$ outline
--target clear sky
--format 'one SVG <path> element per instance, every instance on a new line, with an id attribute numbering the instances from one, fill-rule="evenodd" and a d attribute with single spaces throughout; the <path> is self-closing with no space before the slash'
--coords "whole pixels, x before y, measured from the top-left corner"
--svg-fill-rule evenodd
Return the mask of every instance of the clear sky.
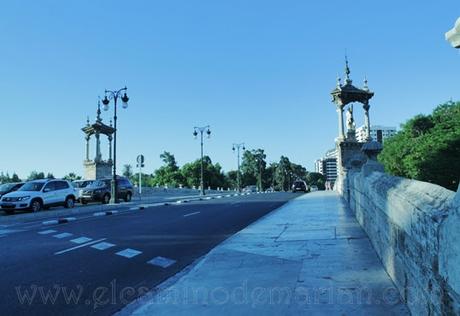
<path id="1" fill-rule="evenodd" d="M 371 124 L 397 126 L 417 113 L 429 113 L 438 103 L 460 99 L 460 53 L 449 46 L 443 37 L 460 15 L 459 1 L 393 0 L 380 1 L 234 0 L 101 1 L 97 0 L 62 1 L 2 1 L 0 13 L 1 48 L 0 53 L 1 124 L 0 171 L 16 172 L 24 178 L 33 170 L 53 172 L 56 177 L 72 171 L 82 175 L 85 144 L 81 130 L 88 114 L 94 120 L 98 96 L 106 89 L 117 89 L 127 85 L 130 102 L 128 110 L 119 109 L 118 164 L 134 163 L 138 153 L 145 154 L 148 173 L 161 165 L 160 153 L 166 150 L 174 154 L 180 165 L 199 157 L 199 141 L 192 138 L 193 126 L 210 124 L 214 135 L 205 145 L 205 153 L 228 170 L 236 168 L 236 158 L 231 149 L 233 142 L 245 142 L 248 148 L 265 148 L 269 161 L 277 161 L 282 154 L 312 170 L 314 161 L 334 146 L 334 139 L 337 135 L 337 116 L 329 93 L 335 87 L 337 74 L 343 76 L 344 54 L 348 54 L 354 84 L 361 86 L 365 75 L 375 95 L 371 103 Z M 355 106 L 355 116 L 358 126 L 363 122 L 363 110 Z M 103 120 L 110 120 L 108 111 Z"/>

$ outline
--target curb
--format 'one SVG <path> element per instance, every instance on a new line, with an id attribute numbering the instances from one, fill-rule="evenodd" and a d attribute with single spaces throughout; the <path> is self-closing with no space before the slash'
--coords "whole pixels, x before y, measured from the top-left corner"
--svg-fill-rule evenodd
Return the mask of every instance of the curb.
<path id="1" fill-rule="evenodd" d="M 63 224 L 71 222 L 76 220 L 76 218 L 74 217 L 69 217 L 65 218 L 59 218 L 55 220 L 51 220 L 42 222 L 43 225 L 48 225 Z"/>

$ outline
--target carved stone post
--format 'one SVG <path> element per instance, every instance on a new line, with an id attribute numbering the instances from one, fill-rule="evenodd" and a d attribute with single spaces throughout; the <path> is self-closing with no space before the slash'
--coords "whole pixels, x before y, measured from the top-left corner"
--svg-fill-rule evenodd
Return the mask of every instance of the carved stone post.
<path id="1" fill-rule="evenodd" d="M 343 140 L 345 139 L 345 135 L 343 117 L 343 112 L 344 106 L 342 105 L 337 105 L 337 109 L 339 124 L 338 123 L 339 133 L 339 140 Z"/>
<path id="2" fill-rule="evenodd" d="M 372 140 L 370 132 L 370 123 L 369 112 L 370 106 L 368 102 L 367 102 L 363 104 L 363 108 L 365 112 L 365 119 L 366 137 L 366 141 L 368 142 Z"/>
<path id="3" fill-rule="evenodd" d="M 89 161 L 90 160 L 89 155 L 90 155 L 89 150 L 90 152 L 90 147 L 89 140 L 90 142 L 90 137 L 88 134 L 85 139 L 86 139 L 86 161 Z"/>
<path id="4" fill-rule="evenodd" d="M 96 138 L 96 154 L 95 161 L 98 162 L 101 160 L 101 153 L 100 140 L 100 136 L 99 132 L 96 132 L 95 136 Z"/>

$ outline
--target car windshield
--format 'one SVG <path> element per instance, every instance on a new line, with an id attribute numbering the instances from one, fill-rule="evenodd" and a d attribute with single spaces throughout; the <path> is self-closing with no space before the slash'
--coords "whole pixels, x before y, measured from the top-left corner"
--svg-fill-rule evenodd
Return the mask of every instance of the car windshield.
<path id="1" fill-rule="evenodd" d="M 92 184 L 95 181 L 80 181 L 78 182 L 73 182 L 72 185 L 76 188 L 84 188 Z"/>
<path id="2" fill-rule="evenodd" d="M 90 188 L 99 188 L 104 187 L 106 186 L 106 182 L 104 181 L 99 180 L 92 182 L 88 185 L 85 187 Z"/>
<path id="3" fill-rule="evenodd" d="M 43 187 L 45 183 L 46 182 L 30 182 L 25 184 L 17 191 L 40 191 Z"/>
<path id="4" fill-rule="evenodd" d="M 6 192 L 12 189 L 12 188 L 16 185 L 12 183 L 8 183 L 6 184 L 0 185 L 0 192 Z"/>

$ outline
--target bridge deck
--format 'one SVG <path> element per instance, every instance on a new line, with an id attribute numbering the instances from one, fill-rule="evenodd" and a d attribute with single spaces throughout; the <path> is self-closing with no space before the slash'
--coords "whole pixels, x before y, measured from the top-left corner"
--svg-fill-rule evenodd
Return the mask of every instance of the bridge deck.
<path id="1" fill-rule="evenodd" d="M 145 315 L 193 314 L 200 315 L 326 315 L 409 315 L 407 306 L 401 302 L 399 294 L 383 267 L 364 232 L 351 213 L 344 205 L 337 194 L 329 191 L 306 194 L 288 203 L 235 235 L 209 253 L 204 259 L 169 288 L 135 308 L 134 315 Z"/>

